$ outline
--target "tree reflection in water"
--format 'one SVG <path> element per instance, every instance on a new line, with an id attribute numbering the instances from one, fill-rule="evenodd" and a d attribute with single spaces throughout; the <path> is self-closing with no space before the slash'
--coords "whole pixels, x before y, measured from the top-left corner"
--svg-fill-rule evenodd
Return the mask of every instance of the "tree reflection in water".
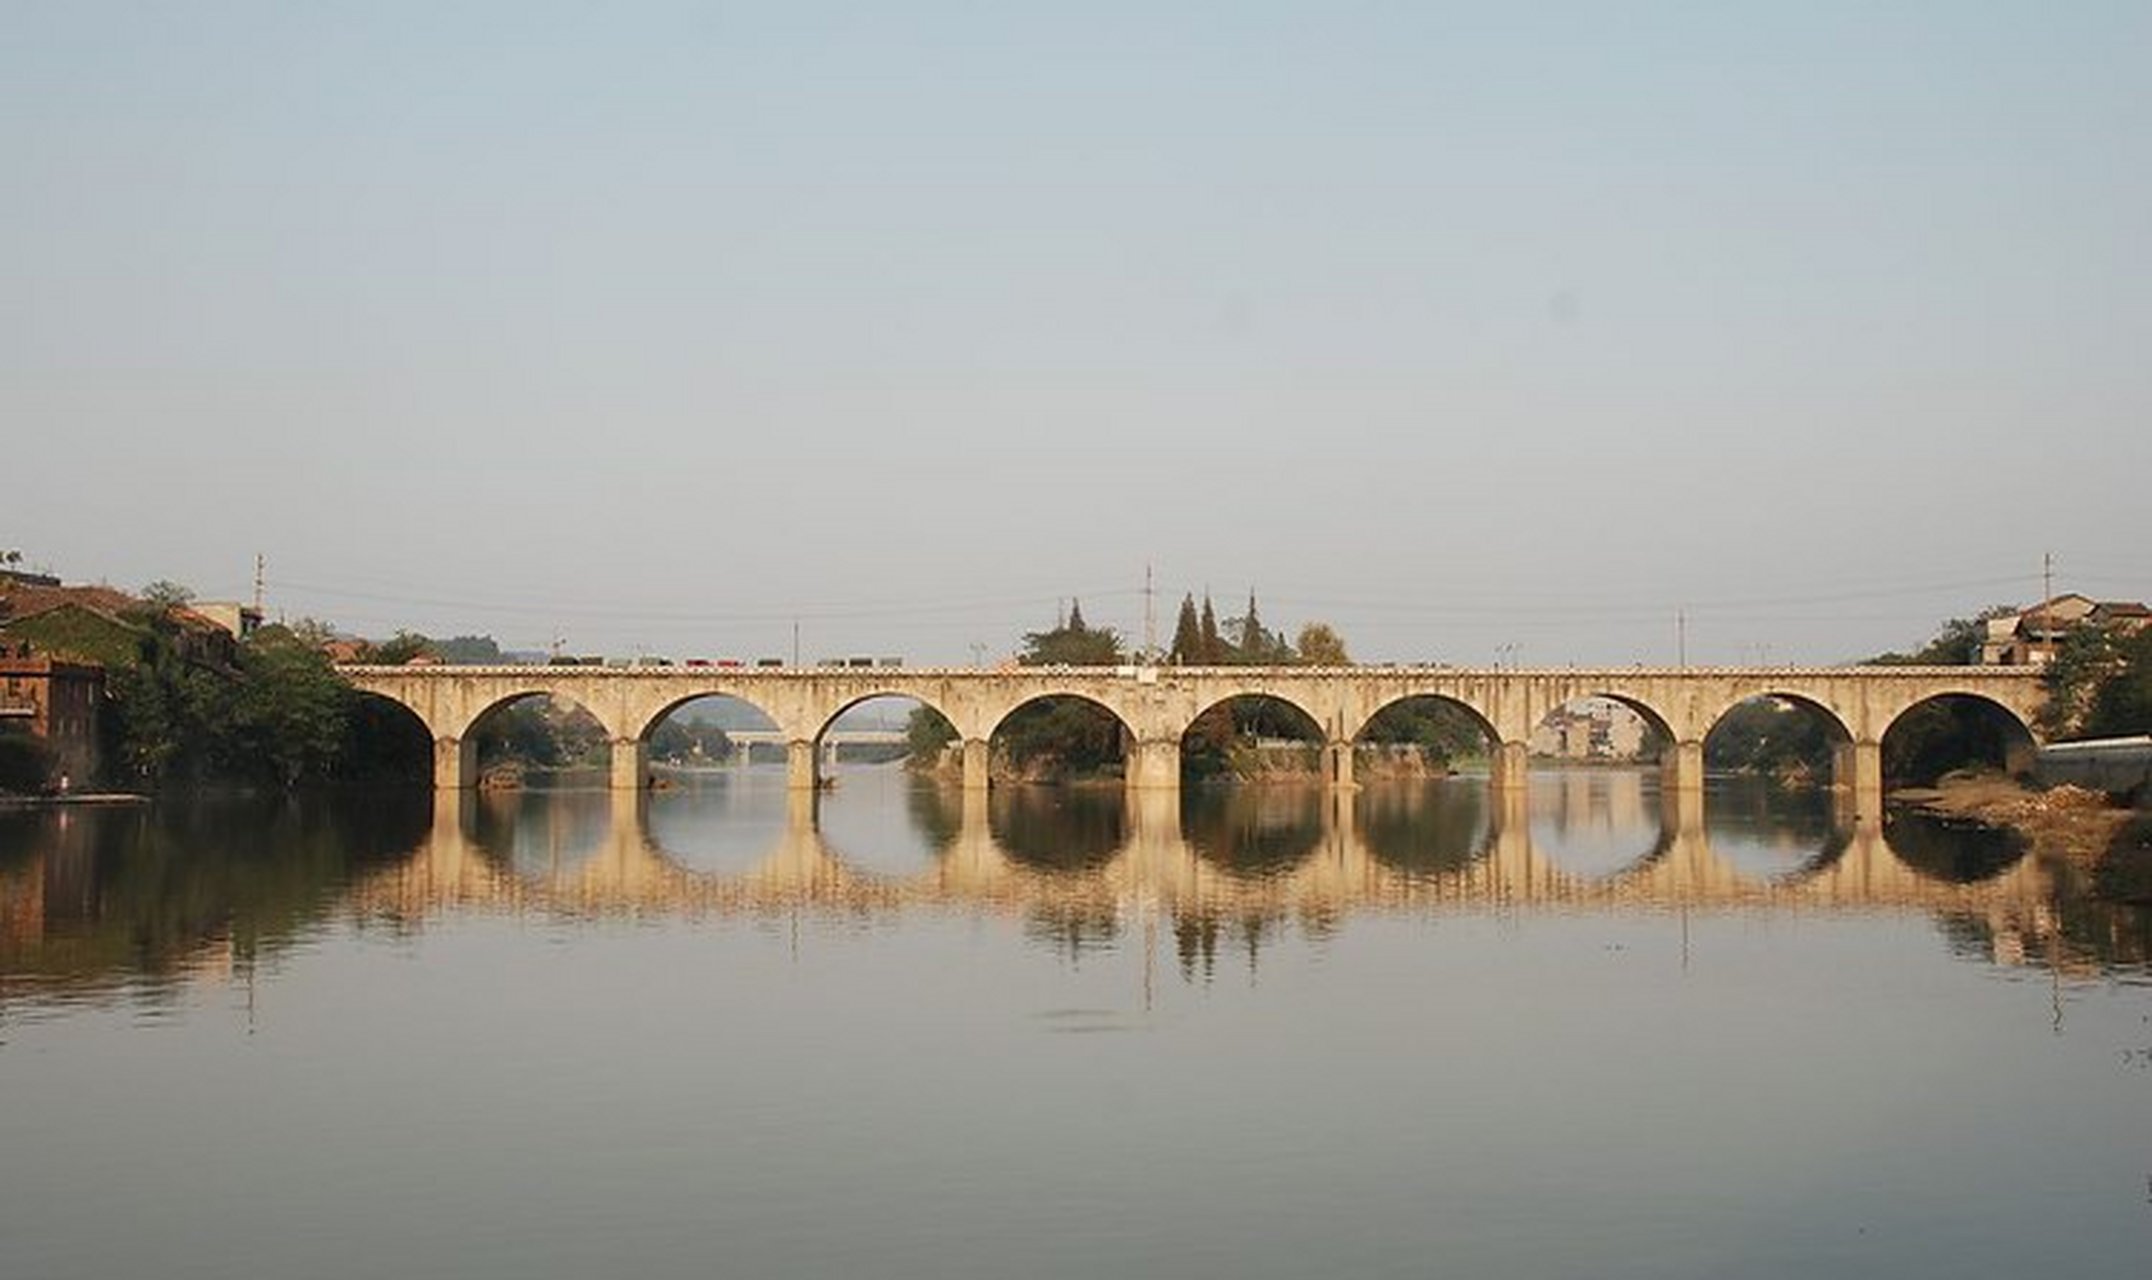
<path id="1" fill-rule="evenodd" d="M 1199 857 L 1236 877 L 1261 880 L 1286 875 L 1312 854 L 1322 840 L 1325 792 L 1319 787 L 1294 785 L 1194 787 L 1183 793 L 1181 816 L 1184 836 Z"/>
<path id="2" fill-rule="evenodd" d="M 1356 823 L 1372 857 L 1410 876 L 1430 878 L 1461 871 L 1490 852 L 1494 833 L 1487 786 L 1483 780 L 1449 779 L 1371 783 L 1354 797 Z"/>
<path id="3" fill-rule="evenodd" d="M 1035 871 L 1066 874 L 1094 873 L 1112 862 L 1127 841 L 1127 812 L 1123 790 L 1117 786 L 1016 785 L 994 788 L 988 801 L 989 829 L 993 839 L 1012 861 Z"/>
<path id="4" fill-rule="evenodd" d="M 335 907 L 347 885 L 372 870 L 407 859 L 431 833 L 434 810 L 426 790 L 390 789 L 375 793 L 331 793 L 299 802 L 280 797 L 164 800 L 152 807 L 0 813 L 0 846 L 11 855 L 0 866 L 0 977 L 45 989 L 97 992 L 128 983 L 139 997 L 155 1001 L 166 984 L 208 961 L 241 965 L 291 946 Z"/>

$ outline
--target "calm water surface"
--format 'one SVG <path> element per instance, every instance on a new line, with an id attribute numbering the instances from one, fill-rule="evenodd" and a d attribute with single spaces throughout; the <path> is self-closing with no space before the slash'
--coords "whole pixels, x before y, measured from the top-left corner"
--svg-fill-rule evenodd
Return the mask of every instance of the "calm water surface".
<path id="1" fill-rule="evenodd" d="M 755 769 L 620 803 L 601 791 L 0 813 L 0 1271 L 7 1276 L 1430 1276 L 2133 1276 L 2152 1260 L 2152 919 L 2087 899 L 2079 876 L 2023 856 L 2010 839 L 1900 817 L 1862 828 L 1819 799 L 1724 787 L 1672 804 L 1637 773 L 1548 774 L 1508 799 L 1471 780 L 1369 788 L 1342 802 L 1312 789 L 1191 792 L 1176 803 L 1083 790 L 998 790 L 990 799 L 917 789 L 892 770 L 853 769 L 816 802 Z"/>

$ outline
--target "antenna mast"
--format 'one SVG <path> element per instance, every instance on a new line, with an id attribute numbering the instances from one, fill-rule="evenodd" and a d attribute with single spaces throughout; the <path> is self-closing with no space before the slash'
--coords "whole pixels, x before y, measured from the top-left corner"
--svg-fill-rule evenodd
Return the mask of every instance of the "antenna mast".
<path id="1" fill-rule="evenodd" d="M 2052 583 L 2052 552 L 2044 552 L 2043 557 L 2043 597 L 2041 605 L 2041 634 L 2047 662 L 2052 662 L 2054 655 L 2054 646 L 2051 611 L 2053 598 Z"/>
<path id="2" fill-rule="evenodd" d="M 1147 562 L 1145 568 L 1144 596 L 1145 600 L 1145 631 L 1144 656 L 1146 661 L 1154 661 L 1157 654 L 1155 596 L 1152 566 Z"/>

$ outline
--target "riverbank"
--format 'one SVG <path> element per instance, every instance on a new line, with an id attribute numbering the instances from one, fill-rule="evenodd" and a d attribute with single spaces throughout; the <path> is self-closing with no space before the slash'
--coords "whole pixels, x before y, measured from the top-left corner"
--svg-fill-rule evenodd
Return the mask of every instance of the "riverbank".
<path id="1" fill-rule="evenodd" d="M 2117 901 L 2152 905 L 2152 815 L 2114 804 L 2104 793 L 2066 784 L 2040 790 L 1998 773 L 1949 774 L 1934 787 L 1902 790 L 1893 799 L 1939 815 L 2010 830 L 2024 837 L 2031 855 L 2057 859 L 2094 873 L 2098 895 Z"/>

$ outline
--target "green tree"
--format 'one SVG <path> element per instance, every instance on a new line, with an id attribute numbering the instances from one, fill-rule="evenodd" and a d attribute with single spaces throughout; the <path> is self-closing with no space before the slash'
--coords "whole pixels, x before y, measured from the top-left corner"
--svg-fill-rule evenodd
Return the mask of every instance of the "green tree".
<path id="1" fill-rule="evenodd" d="M 1359 740 L 1376 746 L 1416 746 L 1426 758 L 1445 765 L 1459 758 L 1484 754 L 1490 745 L 1487 733 L 1473 714 L 1461 706 L 1438 698 L 1414 697 L 1387 704 L 1370 719 L 1359 735 Z"/>
<path id="2" fill-rule="evenodd" d="M 907 720 L 906 737 L 909 759 L 916 768 L 928 768 L 938 763 L 947 746 L 957 738 L 957 731 L 948 719 L 932 707 L 922 704 L 913 709 Z"/>
<path id="3" fill-rule="evenodd" d="M 2122 638 L 2104 626 L 2078 626 L 2063 636 L 2046 668 L 2040 672 L 2040 682 L 2047 690 L 2047 706 L 2040 707 L 2040 726 L 2056 738 L 2093 734 L 2092 713 L 2105 686 L 2129 664 Z"/>
<path id="4" fill-rule="evenodd" d="M 357 696 L 320 652 L 283 626 L 260 628 L 241 649 L 240 678 L 228 686 L 229 700 L 218 716 L 222 772 L 230 776 L 251 776 L 287 787 L 334 778 L 347 742 Z"/>
<path id="5" fill-rule="evenodd" d="M 1336 630 L 1328 624 L 1320 621 L 1311 621 L 1302 626 L 1296 639 L 1295 648 L 1299 659 L 1302 663 L 1319 666 L 1342 666 L 1351 665 L 1345 642 Z"/>
<path id="6" fill-rule="evenodd" d="M 1261 621 L 1255 596 L 1251 591 L 1247 613 L 1226 623 L 1226 630 L 1233 638 L 1225 656 L 1226 662 L 1247 665 L 1280 665 L 1290 663 L 1295 656 L 1282 635 L 1270 632 Z"/>
<path id="7" fill-rule="evenodd" d="M 1220 665 L 1226 660 L 1226 645 L 1220 632 L 1212 600 L 1207 591 L 1201 607 L 1199 626 L 1199 654 L 1198 661 L 1200 665 Z"/>
<path id="8" fill-rule="evenodd" d="M 679 716 L 668 716 L 650 733 L 649 752 L 653 759 L 669 762 L 712 761 L 726 759 L 731 755 L 734 745 L 723 729 L 714 724 Z"/>
<path id="9" fill-rule="evenodd" d="M 1168 659 L 1176 665 L 1185 665 L 1198 661 L 1202 643 L 1202 637 L 1196 608 L 1192 594 L 1185 594 L 1179 611 Z"/>
<path id="10" fill-rule="evenodd" d="M 502 662 L 504 657 L 497 641 L 489 635 L 465 635 L 431 642 L 431 650 L 443 663 L 457 665 L 494 665 Z"/>
<path id="11" fill-rule="evenodd" d="M 2127 636 L 2109 628 L 2085 626 L 2075 629 L 2063 641 L 2043 677 L 2050 697 L 2043 714 L 2043 725 L 2052 733 L 2099 737 L 2152 733 L 2152 628 Z"/>
<path id="12" fill-rule="evenodd" d="M 390 639 L 368 645 L 365 653 L 366 661 L 383 665 L 401 665 L 422 657 L 438 657 L 432 641 L 426 635 L 406 630 L 400 630 Z"/>
<path id="13" fill-rule="evenodd" d="M 1766 696 L 1742 702 L 1727 712 L 1706 736 L 1704 746 L 1706 765 L 1715 769 L 1781 776 L 1828 777 L 1832 764 L 1832 744 L 1823 718 L 1817 714 Z"/>
<path id="14" fill-rule="evenodd" d="M 2020 611 L 2011 605 L 1994 605 L 1983 609 L 1972 618 L 1954 618 L 1945 622 L 1925 645 L 1910 652 L 1887 652 L 1868 659 L 1864 665 L 1884 665 L 1949 666 L 1972 665 L 1978 662 L 1987 620 L 2016 615 Z"/>
<path id="15" fill-rule="evenodd" d="M 183 607 L 195 599 L 195 594 L 190 588 L 172 581 L 160 579 L 147 584 L 140 592 L 140 598 L 152 609 L 159 612 L 166 612 L 174 608 Z"/>
<path id="16" fill-rule="evenodd" d="M 1020 665 L 1037 666 L 1061 665 L 1082 666 L 1116 666 L 1124 659 L 1120 637 L 1109 628 L 1090 628 L 1083 621 L 1079 604 L 1073 604 L 1067 618 L 1050 631 L 1026 633 L 1018 657 Z"/>
<path id="17" fill-rule="evenodd" d="M 1124 759 L 1121 724 L 1110 712 L 1079 697 L 1053 697 L 1036 700 L 1019 707 L 1002 721 L 995 735 L 995 747 L 1000 756 L 1026 776 L 1037 779 L 1098 774 L 1119 766 Z"/>
<path id="18" fill-rule="evenodd" d="M 2096 737 L 2152 733 L 2152 629 L 2146 629 L 2120 642 L 2122 660 L 2118 668 L 2102 686 L 2095 698 L 2087 727 Z"/>

